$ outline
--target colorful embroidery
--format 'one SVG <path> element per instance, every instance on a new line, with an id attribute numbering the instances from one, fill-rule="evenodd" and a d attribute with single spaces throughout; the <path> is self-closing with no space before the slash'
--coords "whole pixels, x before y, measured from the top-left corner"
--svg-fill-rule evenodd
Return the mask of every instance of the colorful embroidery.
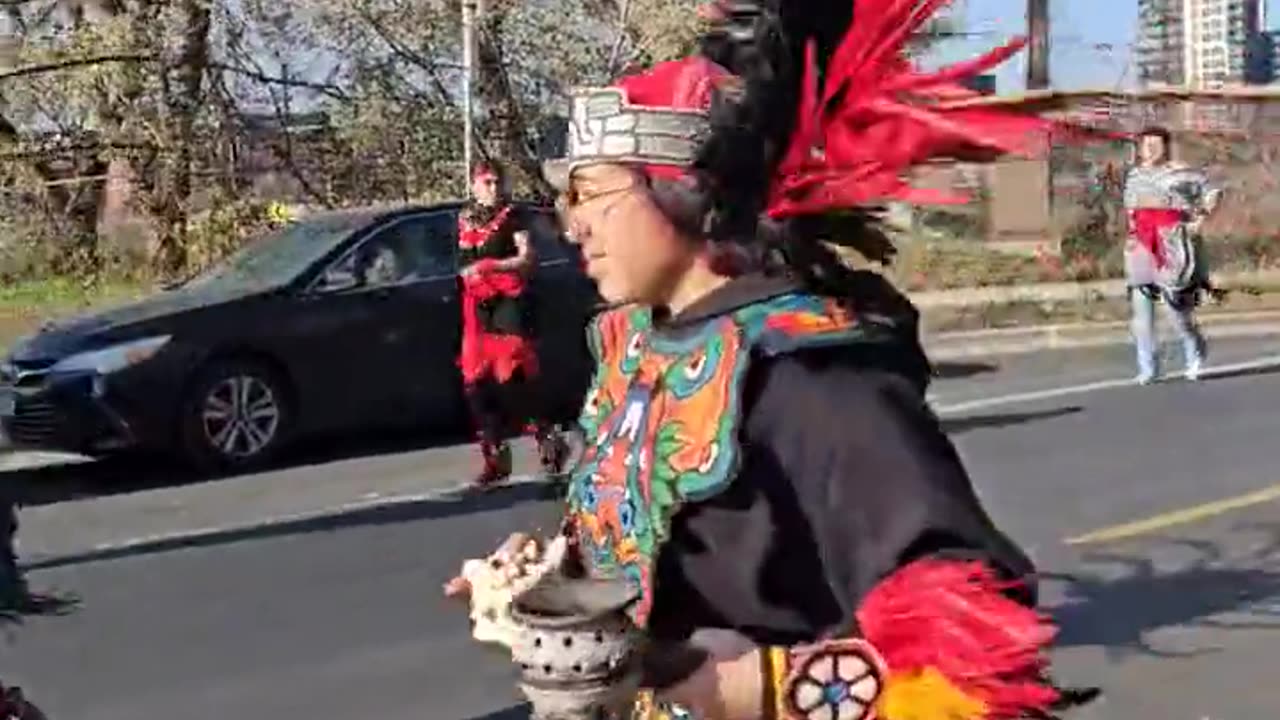
<path id="1" fill-rule="evenodd" d="M 740 389 L 753 351 L 771 355 L 805 346 L 846 343 L 862 336 L 865 328 L 834 301 L 803 294 L 790 294 L 767 300 L 710 320 L 689 332 L 654 333 L 649 310 L 637 307 L 614 310 L 599 316 L 588 337 L 599 364 L 580 419 L 587 447 L 573 475 L 568 498 L 569 512 L 584 558 L 595 571 L 623 573 L 640 587 L 643 597 L 632 612 L 637 623 L 644 626 L 652 606 L 652 567 L 658 549 L 668 536 L 670 519 L 684 502 L 712 497 L 727 486 L 737 468 Z"/>
<path id="2" fill-rule="evenodd" d="M 870 645 L 861 640 L 832 640 L 811 648 L 793 651 L 788 659 L 790 668 L 780 694 L 781 716 L 785 720 L 861 720 L 871 715 L 883 686 L 883 663 Z"/>

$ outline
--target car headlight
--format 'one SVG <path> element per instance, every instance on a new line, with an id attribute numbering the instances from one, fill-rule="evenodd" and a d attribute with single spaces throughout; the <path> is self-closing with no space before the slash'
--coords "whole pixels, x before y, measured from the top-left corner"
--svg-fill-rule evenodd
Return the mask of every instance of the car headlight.
<path id="1" fill-rule="evenodd" d="M 161 336 L 141 339 L 118 344 L 95 350 L 74 354 L 59 361 L 50 369 L 54 372 L 95 372 L 99 374 L 110 374 L 144 361 L 152 357 L 169 342 L 171 336 Z"/>

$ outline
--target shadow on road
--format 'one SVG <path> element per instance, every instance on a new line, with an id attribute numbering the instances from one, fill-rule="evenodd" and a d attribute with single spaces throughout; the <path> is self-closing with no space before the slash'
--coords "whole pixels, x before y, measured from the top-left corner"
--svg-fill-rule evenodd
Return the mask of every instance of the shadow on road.
<path id="1" fill-rule="evenodd" d="M 1226 557 L 1219 544 L 1201 539 L 1163 538 L 1155 543 L 1167 550 L 1176 546 L 1195 554 L 1195 558 L 1174 570 L 1160 569 L 1147 553 L 1131 554 L 1100 552 L 1083 554 L 1080 561 L 1091 569 L 1082 573 L 1062 574 L 1044 573 L 1045 581 L 1065 583 L 1066 601 L 1051 610 L 1061 627 L 1058 646 L 1102 646 L 1112 661 L 1136 654 L 1165 658 L 1191 657 L 1216 653 L 1219 647 L 1201 647 L 1190 650 L 1161 649 L 1150 635 L 1165 628 L 1220 630 L 1280 631 L 1280 525 L 1266 526 L 1251 525 L 1236 529 L 1265 534 L 1266 540 L 1246 553 Z M 1223 619 L 1229 614 L 1238 620 Z"/>
<path id="2" fill-rule="evenodd" d="M 32 591 L 15 556 L 15 537 L 19 525 L 15 504 L 0 493 L 0 626 L 20 624 L 29 616 L 57 616 L 68 615 L 79 607 L 79 596 Z M 0 718 L 7 717 L 0 711 Z"/>
<path id="3" fill-rule="evenodd" d="M 1202 382 L 1269 375 L 1280 373 L 1280 366 L 1276 365 L 1267 365 L 1267 366 L 1251 368 L 1220 373 L 1212 373 L 1205 376 L 1201 381 Z"/>
<path id="4" fill-rule="evenodd" d="M 210 477 L 163 458 L 129 455 L 87 462 L 53 465 L 0 472 L 2 492 L 21 506 L 37 506 L 116 494 L 122 494 L 220 479 L 229 479 L 245 473 L 227 473 Z M 469 438 L 461 433 L 432 433 L 421 431 L 396 431 L 348 438 L 320 438 L 300 444 L 268 466 L 255 468 L 252 473 L 289 469 L 386 454 L 410 452 L 469 442 Z"/>
<path id="5" fill-rule="evenodd" d="M 0 606 L 0 627 L 23 624 L 26 619 L 32 617 L 59 617 L 74 614 L 81 606 L 80 597 L 73 594 L 35 592 L 27 594 L 16 602 Z"/>
<path id="6" fill-rule="evenodd" d="M 207 547 L 245 541 L 318 532 L 329 532 L 355 527 L 397 524 L 506 509 L 519 504 L 561 498 L 562 491 L 557 485 L 543 482 L 531 482 L 499 487 L 483 492 L 468 490 L 458 491 L 422 500 L 415 500 L 263 526 L 213 531 L 181 537 L 146 540 L 126 546 L 96 550 L 44 559 L 36 558 L 20 564 L 25 571 L 59 567 L 192 548 Z"/>
<path id="7" fill-rule="evenodd" d="M 1078 405 L 1040 411 L 1009 413 L 942 419 L 942 427 L 948 433 L 954 435 L 977 429 L 999 428 L 1062 417 L 1082 412 L 1083 408 Z"/>
<path id="8" fill-rule="evenodd" d="M 998 365 L 990 363 L 980 362 L 940 361 L 934 363 L 933 374 L 936 379 L 959 379 L 968 378 L 976 375 L 996 372 L 1000 369 Z"/>
<path id="9" fill-rule="evenodd" d="M 469 718 L 466 720 L 529 720 L 530 716 L 530 709 L 527 703 L 506 708 L 480 716 Z"/>

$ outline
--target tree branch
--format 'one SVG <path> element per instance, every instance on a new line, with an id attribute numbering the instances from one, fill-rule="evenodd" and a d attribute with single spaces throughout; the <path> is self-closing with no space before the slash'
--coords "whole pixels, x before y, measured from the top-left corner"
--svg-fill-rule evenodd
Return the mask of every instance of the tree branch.
<path id="1" fill-rule="evenodd" d="M 439 64 L 430 61 L 403 47 L 373 15 L 370 11 L 364 9 L 361 13 L 364 20 L 369 24 L 376 34 L 392 51 L 396 55 L 425 71 L 430 79 L 432 85 L 440 97 L 441 102 L 456 110 L 458 105 L 453 102 L 443 81 L 439 75 Z"/>
<path id="2" fill-rule="evenodd" d="M 627 38 L 627 27 L 631 5 L 630 0 L 619 0 L 619 15 L 615 40 L 611 49 L 607 67 L 608 69 L 607 79 L 613 79 L 618 74 L 622 48 Z"/>
<path id="3" fill-rule="evenodd" d="M 111 54 L 77 58 L 70 58 L 54 62 L 29 64 L 6 70 L 0 71 L 0 81 L 10 80 L 15 78 L 114 63 L 129 64 L 150 64 L 162 62 L 162 58 L 158 55 L 146 53 L 116 53 Z M 207 68 L 235 73 L 264 83 L 315 90 L 337 100 L 346 102 L 351 98 L 338 87 L 328 84 L 280 77 L 222 62 L 210 62 Z"/>
<path id="4" fill-rule="evenodd" d="M 222 62 L 210 62 L 208 68 L 230 72 L 268 84 L 314 90 L 331 98 L 343 102 L 349 102 L 351 98 L 339 87 L 335 85 L 269 75 L 259 70 L 253 70 Z"/>
<path id="5" fill-rule="evenodd" d="M 78 58 L 70 58 L 54 62 L 30 64 L 0 71 L 0 81 L 7 80 L 19 77 L 105 64 L 120 63 L 144 63 L 158 61 L 158 57 L 152 54 L 136 53 L 116 53 L 103 55 Z"/>

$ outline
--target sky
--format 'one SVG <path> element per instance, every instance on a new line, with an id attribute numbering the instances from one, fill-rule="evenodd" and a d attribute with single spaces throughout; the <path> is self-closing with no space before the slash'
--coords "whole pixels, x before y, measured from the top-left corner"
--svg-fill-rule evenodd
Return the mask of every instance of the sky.
<path id="1" fill-rule="evenodd" d="M 1070 88 L 1127 86 L 1133 82 L 1135 73 L 1131 61 L 1136 26 L 1137 0 L 1050 0 L 1050 72 L 1054 87 Z M 972 56 L 1026 31 L 1025 0 L 955 0 L 955 7 L 969 32 L 990 33 L 979 37 L 949 41 L 937 49 L 935 61 L 953 61 Z M 1001 66 L 997 74 L 998 93 L 1019 91 L 1023 86 L 1025 51 Z M 1268 0 L 1268 22 L 1273 27 L 1280 26 L 1280 0 Z"/>

